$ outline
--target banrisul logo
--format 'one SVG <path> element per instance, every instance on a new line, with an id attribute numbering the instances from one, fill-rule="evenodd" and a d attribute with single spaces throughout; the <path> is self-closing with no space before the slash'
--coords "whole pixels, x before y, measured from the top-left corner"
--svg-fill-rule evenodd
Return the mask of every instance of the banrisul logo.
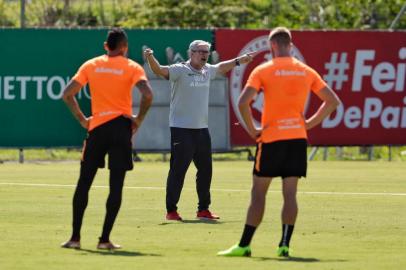
<path id="1" fill-rule="evenodd" d="M 255 57 L 253 62 L 247 65 L 242 65 L 234 68 L 231 73 L 230 78 L 230 91 L 231 101 L 234 112 L 237 117 L 239 122 L 243 124 L 246 129 L 238 109 L 238 99 L 242 90 L 244 86 L 245 81 L 248 77 L 252 70 L 258 65 L 271 60 L 272 56 L 269 47 L 268 35 L 264 35 L 256 38 L 248 42 L 241 50 L 238 55 L 242 55 L 251 52 L 259 52 Z M 263 104 L 263 96 L 262 92 L 256 96 L 254 101 L 251 105 L 256 126 L 260 126 L 260 121 Z M 298 49 L 294 45 L 292 48 L 291 55 L 299 60 L 305 64 L 304 58 Z M 308 101 L 306 104 L 306 110 L 307 108 Z"/>

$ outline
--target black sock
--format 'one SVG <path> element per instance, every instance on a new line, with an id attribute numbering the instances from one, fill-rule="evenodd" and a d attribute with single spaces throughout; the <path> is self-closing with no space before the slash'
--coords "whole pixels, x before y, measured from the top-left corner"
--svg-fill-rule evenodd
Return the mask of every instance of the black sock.
<path id="1" fill-rule="evenodd" d="M 244 228 L 244 230 L 240 241 L 239 244 L 240 247 L 244 247 L 249 246 L 250 243 L 255 232 L 256 228 L 256 227 L 246 224 Z"/>
<path id="2" fill-rule="evenodd" d="M 281 240 L 278 247 L 285 246 L 289 247 L 290 240 L 294 229 L 294 225 L 283 224 L 282 227 L 282 236 Z"/>

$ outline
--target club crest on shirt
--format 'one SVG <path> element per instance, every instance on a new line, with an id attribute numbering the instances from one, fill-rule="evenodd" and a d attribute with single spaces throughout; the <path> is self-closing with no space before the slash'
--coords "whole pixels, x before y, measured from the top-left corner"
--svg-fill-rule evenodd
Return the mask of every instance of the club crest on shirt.
<path id="1" fill-rule="evenodd" d="M 193 80 L 194 81 L 190 82 L 190 87 L 209 87 L 210 85 L 210 78 L 206 75 L 208 75 L 208 71 L 203 69 L 201 73 L 193 73 Z M 190 76 L 189 74 L 191 73 L 188 73 L 189 77 Z"/>

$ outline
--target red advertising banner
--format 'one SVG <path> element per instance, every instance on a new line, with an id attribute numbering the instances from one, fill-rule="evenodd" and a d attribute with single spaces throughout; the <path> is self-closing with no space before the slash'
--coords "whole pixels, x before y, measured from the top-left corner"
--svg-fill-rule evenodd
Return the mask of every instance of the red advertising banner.
<path id="1" fill-rule="evenodd" d="M 406 145 L 406 92 L 405 88 L 406 66 L 406 32 L 362 31 L 292 31 L 294 47 L 292 51 L 292 55 L 315 69 L 342 100 L 342 105 L 320 125 L 308 132 L 310 145 Z M 250 64 L 234 68 L 229 75 L 231 145 L 247 145 L 255 143 L 249 138 L 241 123 L 241 118 L 237 107 L 238 98 L 251 71 L 258 65 L 273 58 L 268 48 L 268 37 L 269 31 L 261 30 L 240 30 L 218 29 L 216 33 L 216 48 L 222 60 L 233 58 L 251 51 L 259 52 Z M 318 97 L 313 94 L 308 99 L 305 113 L 307 118 L 313 114 L 320 104 Z M 262 96 L 258 95 L 252 106 L 253 115 L 259 126 L 262 104 Z"/>

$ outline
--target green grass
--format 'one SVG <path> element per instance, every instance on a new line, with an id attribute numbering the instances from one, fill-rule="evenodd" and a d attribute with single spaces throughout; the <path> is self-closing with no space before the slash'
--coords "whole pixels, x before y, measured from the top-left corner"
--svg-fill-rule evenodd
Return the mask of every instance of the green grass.
<path id="1" fill-rule="evenodd" d="M 70 149 L 62 148 L 53 148 L 48 149 L 44 148 L 35 148 L 31 149 L 23 149 L 24 160 L 29 161 L 69 161 L 81 159 L 81 149 L 79 148 Z M 368 148 L 352 147 L 345 146 L 340 148 L 336 147 L 326 147 L 328 148 L 319 147 L 318 150 L 314 156 L 314 160 L 324 160 L 325 156 L 327 160 L 368 160 Z M 213 156 L 213 160 L 222 161 L 226 160 L 230 161 L 243 160 L 247 160 L 248 154 L 246 151 L 242 152 L 234 151 L 236 152 L 222 153 L 215 153 Z M 0 149 L 0 163 L 6 161 L 19 161 L 19 149 Z M 389 160 L 389 146 L 375 146 L 373 150 L 372 160 Z M 394 161 L 406 161 L 406 146 L 393 146 L 391 149 L 391 159 Z M 143 152 L 138 155 L 145 161 L 162 161 L 165 157 L 168 161 L 170 157 L 169 153 L 165 156 L 161 153 L 145 153 Z M 252 154 L 255 154 L 255 147 L 248 147 Z M 247 147 L 237 147 L 233 150 L 246 150 Z M 313 149 L 313 147 L 308 147 L 308 156 Z M 326 149 L 328 154 L 323 153 Z M 338 152 L 341 148 L 341 153 Z"/>
<path id="2" fill-rule="evenodd" d="M 113 253 L 99 251 L 95 248 L 104 216 L 104 207 L 108 189 L 100 186 L 107 186 L 108 170 L 100 170 L 94 182 L 82 230 L 82 250 L 69 250 L 60 248 L 59 244 L 70 236 L 71 202 L 79 167 L 77 163 L 32 163 L 22 164 L 8 163 L 0 164 L 0 237 L 2 247 L 0 251 L 0 269 L 149 269 L 283 269 L 406 269 L 406 188 L 405 179 L 406 167 L 404 162 L 317 162 L 310 162 L 308 178 L 300 183 L 298 199 L 300 209 L 299 216 L 291 244 L 294 258 L 290 260 L 276 258 L 276 247 L 280 237 L 280 209 L 281 205 L 280 180 L 275 178 L 268 195 L 267 208 L 263 223 L 258 229 L 252 244 L 253 258 L 221 258 L 214 256 L 217 251 L 227 248 L 239 240 L 249 199 L 251 161 L 219 161 L 214 163 L 214 173 L 212 189 L 212 209 L 222 217 L 217 224 L 197 222 L 194 218 L 197 199 L 194 182 L 195 169 L 191 167 L 187 175 L 179 209 L 186 222 L 182 223 L 165 222 L 164 217 L 165 182 L 169 163 L 155 162 L 136 163 L 135 170 L 129 173 L 126 179 L 123 204 L 112 235 L 112 240 L 123 245 L 124 250 Z M 9 185 L 4 183 L 54 184 L 54 186 Z M 398 196 L 379 194 L 359 194 L 355 193 L 404 193 Z M 329 194 L 307 192 L 334 192 Z M 141 188 L 153 186 L 157 189 Z"/>

